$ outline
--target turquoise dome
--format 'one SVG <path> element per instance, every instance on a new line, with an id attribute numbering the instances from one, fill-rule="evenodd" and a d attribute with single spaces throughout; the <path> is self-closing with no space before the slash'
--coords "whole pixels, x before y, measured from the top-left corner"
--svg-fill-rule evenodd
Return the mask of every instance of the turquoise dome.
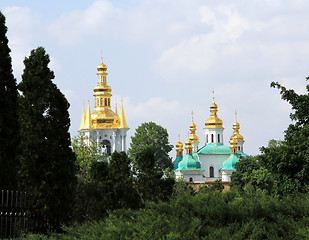
<path id="1" fill-rule="evenodd" d="M 185 170 L 204 170 L 202 169 L 201 168 L 201 163 L 199 161 L 195 160 L 192 154 L 186 154 L 183 158 L 183 160 L 179 162 L 178 167 L 176 170 L 176 171 Z"/>
<path id="2" fill-rule="evenodd" d="M 173 166 L 173 171 L 175 171 L 178 167 L 180 161 L 182 161 L 183 157 L 181 156 L 176 156 L 176 159 L 172 162 Z"/>
<path id="3" fill-rule="evenodd" d="M 237 161 L 238 163 L 239 159 L 237 155 L 238 154 L 231 154 L 229 158 L 223 162 L 223 168 L 222 166 L 221 170 L 235 170 L 234 166 Z"/>
<path id="4" fill-rule="evenodd" d="M 198 151 L 198 154 L 216 154 L 229 155 L 231 151 L 229 147 L 224 145 L 221 143 L 211 143 L 207 144 Z"/>

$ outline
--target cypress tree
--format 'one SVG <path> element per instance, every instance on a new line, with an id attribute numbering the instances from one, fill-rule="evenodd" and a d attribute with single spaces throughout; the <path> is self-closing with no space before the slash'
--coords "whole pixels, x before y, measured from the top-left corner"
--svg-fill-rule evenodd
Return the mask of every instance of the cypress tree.
<path id="1" fill-rule="evenodd" d="M 14 189 L 16 186 L 17 156 L 18 138 L 18 118 L 17 114 L 18 102 L 18 95 L 16 81 L 12 73 L 12 67 L 11 63 L 10 50 L 8 46 L 8 40 L 6 36 L 7 30 L 5 23 L 5 16 L 0 12 L 0 110 L 1 108 L 0 115 L 0 189 Z"/>
<path id="2" fill-rule="evenodd" d="M 71 141 L 69 131 L 70 121 L 68 112 L 69 104 L 65 97 L 52 81 L 54 74 L 48 67 L 50 60 L 43 46 L 31 51 L 30 56 L 24 60 L 25 69 L 22 76 L 22 80 L 18 87 L 22 94 L 20 101 L 20 111 L 22 142 L 21 143 L 21 165 L 20 169 L 21 187 L 31 195 L 31 203 L 34 209 L 39 210 L 44 214 L 55 220 L 60 224 L 68 221 L 72 211 L 74 195 L 73 193 L 76 185 L 76 176 L 75 155 L 70 146 Z"/>

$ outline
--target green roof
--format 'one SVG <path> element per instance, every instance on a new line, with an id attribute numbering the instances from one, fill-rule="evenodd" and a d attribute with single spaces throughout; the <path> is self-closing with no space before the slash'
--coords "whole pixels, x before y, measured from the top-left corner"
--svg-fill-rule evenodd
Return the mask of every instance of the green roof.
<path id="1" fill-rule="evenodd" d="M 237 153 L 240 157 L 241 158 L 246 158 L 250 156 L 240 151 L 237 152 Z"/>
<path id="2" fill-rule="evenodd" d="M 210 144 L 206 144 L 205 146 L 198 150 L 198 154 L 220 154 L 229 155 L 230 153 L 230 149 L 229 147 L 224 145 L 221 143 L 208 143 Z"/>
<path id="3" fill-rule="evenodd" d="M 235 154 L 231 154 L 229 158 L 223 162 L 223 167 L 219 170 L 235 170 L 234 166 L 237 161 L 238 163 L 239 159 L 237 155 L 238 154 L 233 153 Z"/>
<path id="4" fill-rule="evenodd" d="M 183 158 L 183 160 L 179 162 L 178 167 L 176 170 L 176 171 L 185 170 L 204 170 L 201 167 L 201 163 L 199 161 L 195 160 L 192 154 L 186 154 Z"/>
<path id="5" fill-rule="evenodd" d="M 173 171 L 177 169 L 179 164 L 179 162 L 184 158 L 181 156 L 176 156 L 176 159 L 172 162 L 173 166 Z"/>

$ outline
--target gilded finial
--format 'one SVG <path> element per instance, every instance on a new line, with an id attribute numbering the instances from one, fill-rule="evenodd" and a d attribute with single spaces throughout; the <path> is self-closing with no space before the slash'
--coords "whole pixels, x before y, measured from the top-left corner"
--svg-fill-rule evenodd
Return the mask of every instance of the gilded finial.
<path id="1" fill-rule="evenodd" d="M 192 123 L 193 121 L 193 116 L 194 114 L 193 109 L 191 115 L 192 113 Z"/>
<path id="2" fill-rule="evenodd" d="M 101 63 L 103 63 L 103 50 L 101 48 Z"/>
<path id="3" fill-rule="evenodd" d="M 235 109 L 235 120 L 237 123 L 237 111 Z"/>
<path id="4" fill-rule="evenodd" d="M 180 142 L 180 134 L 178 134 L 178 138 Z"/>
<path id="5" fill-rule="evenodd" d="M 215 94 L 214 90 L 214 88 L 212 92 L 213 94 L 213 103 L 214 101 L 214 92 Z"/>

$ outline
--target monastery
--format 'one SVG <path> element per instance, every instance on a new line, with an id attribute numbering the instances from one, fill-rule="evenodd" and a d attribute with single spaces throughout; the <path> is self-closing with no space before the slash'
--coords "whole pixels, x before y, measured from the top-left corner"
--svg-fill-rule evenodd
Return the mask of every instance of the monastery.
<path id="1" fill-rule="evenodd" d="M 239 134 L 240 125 L 237 121 L 237 117 L 235 117 L 235 121 L 233 125 L 234 132 L 230 139 L 230 147 L 223 145 L 223 121 L 217 116 L 218 108 L 213 96 L 213 101 L 210 107 L 210 118 L 205 121 L 205 145 L 199 149 L 199 138 L 196 134 L 196 126 L 193 120 L 193 112 L 192 115 L 192 122 L 189 128 L 190 134 L 185 144 L 186 154 L 187 155 L 183 156 L 183 144 L 179 141 L 176 145 L 176 158 L 173 162 L 174 172 L 177 179 L 183 178 L 186 182 L 193 183 L 213 183 L 217 180 L 220 180 L 224 183 L 229 183 L 231 180 L 231 174 L 235 171 L 234 164 L 239 161 L 239 159 L 248 157 L 248 155 L 244 153 L 243 148 L 244 140 L 243 136 Z"/>
<path id="2" fill-rule="evenodd" d="M 183 179 L 187 182 L 197 184 L 206 183 L 213 183 L 218 180 L 228 184 L 231 180 L 231 174 L 235 170 L 234 165 L 239 159 L 248 157 L 243 150 L 244 138 L 239 132 L 240 127 L 236 116 L 233 126 L 234 132 L 230 139 L 230 147 L 223 145 L 223 121 L 217 116 L 218 108 L 213 96 L 213 101 L 210 106 L 210 118 L 205 121 L 205 144 L 199 149 L 199 138 L 196 134 L 196 126 L 193 120 L 193 112 L 192 115 L 192 122 L 189 128 L 190 134 L 185 144 L 186 153 L 183 157 L 183 144 L 179 141 L 176 145 L 176 157 L 173 163 L 176 179 Z M 111 87 L 107 85 L 107 67 L 101 59 L 101 63 L 97 67 L 98 85 L 94 87 L 94 109 L 91 113 L 89 101 L 86 115 L 84 106 L 83 105 L 82 117 L 79 132 L 84 132 L 89 145 L 90 139 L 94 139 L 101 148 L 101 152 L 109 156 L 115 151 L 126 151 L 126 139 L 128 128 L 125 117 L 122 100 L 119 116 L 116 104 L 115 112 L 111 110 Z"/>

